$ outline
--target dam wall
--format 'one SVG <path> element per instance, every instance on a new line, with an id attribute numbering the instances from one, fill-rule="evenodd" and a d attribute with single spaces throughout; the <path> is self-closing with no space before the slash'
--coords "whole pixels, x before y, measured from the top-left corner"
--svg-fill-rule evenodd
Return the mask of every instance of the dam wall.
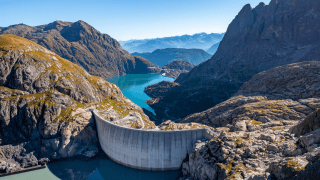
<path id="1" fill-rule="evenodd" d="M 93 113 L 96 123 L 99 140 L 102 149 L 111 159 L 123 165 L 138 169 L 159 171 L 179 169 L 183 161 L 186 157 L 187 153 L 191 153 L 193 145 L 197 140 L 214 138 L 213 137 L 212 131 L 208 129 L 202 129 L 171 131 L 161 131 L 134 129 L 123 127 L 106 120 L 99 115 L 99 112 L 94 110 Z"/>

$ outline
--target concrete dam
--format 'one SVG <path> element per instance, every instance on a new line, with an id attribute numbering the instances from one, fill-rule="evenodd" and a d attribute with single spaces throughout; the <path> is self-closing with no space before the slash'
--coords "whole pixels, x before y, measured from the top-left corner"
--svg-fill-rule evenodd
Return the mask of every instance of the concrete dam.
<path id="1" fill-rule="evenodd" d="M 191 153 L 193 145 L 197 140 L 213 138 L 213 132 L 209 129 L 180 130 L 178 131 L 159 131 L 135 129 L 124 127 L 114 124 L 100 116 L 98 111 L 94 110 L 93 113 L 96 123 L 99 141 L 102 149 L 111 159 L 123 165 L 138 169 L 159 171 L 180 169 L 182 163 L 188 153 Z"/>

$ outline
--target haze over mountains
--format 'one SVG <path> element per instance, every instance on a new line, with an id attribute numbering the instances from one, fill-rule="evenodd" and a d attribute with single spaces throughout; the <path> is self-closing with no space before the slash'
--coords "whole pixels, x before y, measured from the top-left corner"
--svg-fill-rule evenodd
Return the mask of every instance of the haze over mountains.
<path id="1" fill-rule="evenodd" d="M 56 53 L 60 56 L 71 61 L 72 62 L 82 66 L 91 74 L 99 76 L 104 78 L 108 78 L 119 75 L 130 74 L 155 73 L 160 71 L 161 69 L 154 65 L 146 59 L 139 57 L 130 55 L 128 52 L 121 48 L 121 46 L 118 41 L 106 34 L 103 34 L 82 20 L 73 23 L 71 22 L 56 21 L 50 24 L 33 27 L 22 24 L 14 25 L 4 28 L 0 28 L 0 34 L 12 34 L 29 39 L 46 48 Z"/>
<path id="2" fill-rule="evenodd" d="M 201 49 L 193 49 L 173 48 L 167 48 L 165 49 L 158 49 L 154 51 L 151 53 L 132 53 L 132 55 L 139 56 L 143 57 L 143 58 L 147 59 L 154 64 L 159 66 L 161 67 L 175 60 L 183 60 L 188 62 L 194 65 L 197 65 L 204 61 L 205 61 L 211 58 L 213 56 Z"/>
<path id="3" fill-rule="evenodd" d="M 150 52 L 150 53 L 158 49 L 173 48 L 182 48 L 189 49 L 193 48 L 207 50 L 213 45 L 221 41 L 224 35 L 224 33 L 213 33 L 209 34 L 205 33 L 197 33 L 199 34 L 190 35 L 186 35 L 169 37 L 150 39 L 136 40 L 120 41 L 121 46 L 130 53 L 138 52 L 139 53 L 145 53 Z"/>
<path id="4" fill-rule="evenodd" d="M 207 53 L 214 55 L 218 48 L 220 44 L 220 42 L 217 43 L 210 47 L 207 51 Z"/>
<path id="5" fill-rule="evenodd" d="M 268 6 L 261 2 L 257 7 L 253 8 L 249 5 L 245 5 L 229 26 L 227 31 L 217 51 L 211 59 L 193 68 L 188 74 L 178 78 L 175 82 L 180 83 L 180 86 L 175 86 L 168 91 L 167 95 L 159 99 L 148 103 L 154 108 L 156 113 L 164 116 L 168 115 L 172 118 L 181 118 L 192 113 L 205 110 L 227 99 L 238 90 L 240 86 L 254 75 L 260 72 L 274 67 L 292 63 L 312 60 L 319 61 L 320 57 L 320 36 L 319 32 L 320 24 L 320 2 L 311 0 L 304 1 L 280 0 L 272 0 Z"/>

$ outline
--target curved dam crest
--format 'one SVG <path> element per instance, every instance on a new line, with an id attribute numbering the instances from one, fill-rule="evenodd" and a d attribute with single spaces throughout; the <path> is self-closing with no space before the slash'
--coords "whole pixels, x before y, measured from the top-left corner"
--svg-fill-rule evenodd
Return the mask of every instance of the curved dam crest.
<path id="1" fill-rule="evenodd" d="M 180 130 L 178 131 L 161 131 L 134 129 L 124 127 L 114 124 L 100 116 L 98 110 L 93 110 L 92 112 L 95 119 L 100 144 L 103 151 L 113 160 L 123 165 L 137 169 L 158 171 L 173 170 L 180 169 L 183 161 L 186 157 L 188 153 L 191 153 L 193 145 L 197 140 L 206 139 L 211 139 L 215 136 L 214 132 L 209 129 Z"/>

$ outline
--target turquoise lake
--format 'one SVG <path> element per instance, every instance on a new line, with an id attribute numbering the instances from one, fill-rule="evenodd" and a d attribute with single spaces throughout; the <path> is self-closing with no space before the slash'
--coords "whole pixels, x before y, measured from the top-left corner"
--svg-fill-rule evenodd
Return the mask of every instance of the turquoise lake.
<path id="1" fill-rule="evenodd" d="M 1 177 L 1 180 L 46 180 L 69 179 L 82 180 L 80 179 L 95 180 L 175 180 L 179 177 L 181 172 L 180 170 L 174 171 L 165 171 L 161 172 L 137 170 L 123 166 L 111 160 L 103 152 L 98 156 L 88 161 L 82 160 L 72 160 L 60 161 L 51 163 L 44 169 L 3 177 Z M 118 76 L 106 80 L 119 86 L 125 96 L 141 107 L 153 112 L 153 111 L 145 102 L 151 98 L 143 92 L 145 87 L 165 80 L 168 81 L 174 81 L 174 78 L 164 77 L 159 74 L 132 74 L 128 75 Z"/>
<path id="2" fill-rule="evenodd" d="M 174 78 L 169 77 L 165 77 L 159 74 L 132 74 L 128 75 L 125 75 L 117 76 L 106 80 L 108 81 L 115 84 L 120 88 L 124 95 L 136 104 L 154 113 L 153 109 L 147 104 L 146 105 L 146 101 L 151 99 L 148 95 L 144 93 L 144 91 L 145 87 L 154 84 L 158 83 L 162 81 L 174 81 Z"/>

